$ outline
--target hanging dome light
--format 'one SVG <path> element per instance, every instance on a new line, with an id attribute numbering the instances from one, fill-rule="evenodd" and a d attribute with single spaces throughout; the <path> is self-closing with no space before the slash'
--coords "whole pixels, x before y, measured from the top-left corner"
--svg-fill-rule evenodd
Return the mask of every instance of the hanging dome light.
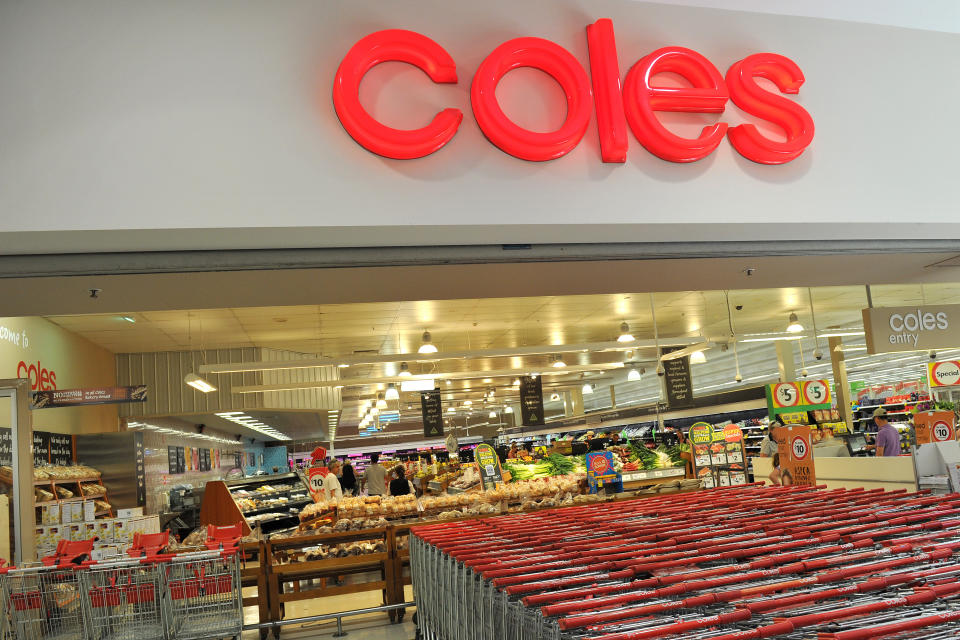
<path id="1" fill-rule="evenodd" d="M 456 412 L 456 408 L 452 406 L 447 409 L 448 414 L 449 413 L 454 413 Z"/>
<path id="2" fill-rule="evenodd" d="M 511 414 L 514 412 L 513 407 L 508 405 L 504 410 L 504 413 Z"/>
<path id="3" fill-rule="evenodd" d="M 617 342 L 623 343 L 632 342 L 636 339 L 634 337 L 630 332 L 629 326 L 626 322 L 622 322 L 620 326 L 620 334 L 617 339 Z"/>
<path id="4" fill-rule="evenodd" d="M 404 377 L 410 376 L 412 375 L 409 370 L 408 363 L 403 361 L 400 366 L 400 370 L 398 375 Z"/>
<path id="5" fill-rule="evenodd" d="M 703 351 L 694 351 L 690 356 L 690 362 L 693 364 L 699 364 L 706 363 L 707 359 Z"/>
<path id="6" fill-rule="evenodd" d="M 425 331 L 422 335 L 422 343 L 418 350 L 418 353 L 423 354 L 437 353 L 438 351 L 437 347 L 432 343 L 432 337 L 429 331 Z"/>
<path id="7" fill-rule="evenodd" d="M 521 384 L 520 378 L 515 378 L 512 384 L 512 386 L 517 387 L 519 387 Z"/>
<path id="8" fill-rule="evenodd" d="M 567 366 L 562 356 L 563 355 L 556 355 L 552 364 L 553 368 L 563 368 Z"/>
<path id="9" fill-rule="evenodd" d="M 492 419 L 496 419 L 497 418 L 497 414 L 496 411 L 492 410 L 491 410 L 488 415 L 488 418 Z"/>
<path id="10" fill-rule="evenodd" d="M 552 401 L 556 401 L 560 400 L 560 396 L 559 393 L 555 392 L 551 394 L 550 399 Z"/>
<path id="11" fill-rule="evenodd" d="M 627 376 L 627 381 L 641 381 L 642 377 L 641 371 L 634 367 L 630 367 Z"/>
<path id="12" fill-rule="evenodd" d="M 399 393 L 394 383 L 390 383 L 386 391 L 385 396 L 385 400 L 390 401 L 399 400 Z"/>
<path id="13" fill-rule="evenodd" d="M 585 383 L 582 387 L 582 394 L 585 395 L 592 394 L 594 393 L 593 386 L 593 385 L 589 383 Z"/>
<path id="14" fill-rule="evenodd" d="M 379 409 L 386 409 L 387 405 L 385 398 L 384 393 L 379 393 L 377 397 L 376 408 Z"/>
<path id="15" fill-rule="evenodd" d="M 800 324 L 797 314 L 793 311 L 789 316 L 788 321 L 788 325 L 785 331 L 792 333 L 797 333 L 801 332 L 805 329 L 802 324 Z"/>

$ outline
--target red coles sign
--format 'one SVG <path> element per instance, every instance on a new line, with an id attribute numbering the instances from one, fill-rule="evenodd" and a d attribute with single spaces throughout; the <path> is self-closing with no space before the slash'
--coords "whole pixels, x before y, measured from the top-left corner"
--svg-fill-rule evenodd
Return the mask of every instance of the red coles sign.
<path id="1" fill-rule="evenodd" d="M 17 378 L 29 378 L 31 385 L 31 389 L 37 391 L 43 391 L 56 390 L 56 373 L 52 370 L 42 367 L 40 362 L 33 364 L 28 364 L 23 361 L 19 361 L 17 368 Z"/>
<path id="2" fill-rule="evenodd" d="M 708 157 L 726 136 L 740 155 L 760 164 L 784 164 L 798 157 L 814 139 L 814 120 L 801 106 L 758 85 L 757 77 L 771 81 L 782 94 L 797 94 L 805 79 L 799 67 L 790 59 L 775 53 L 756 53 L 732 64 L 725 76 L 701 54 L 683 47 L 662 47 L 639 60 L 627 74 L 622 87 L 612 20 L 602 19 L 586 28 L 591 77 L 571 53 L 550 40 L 530 37 L 512 39 L 496 48 L 479 66 L 471 84 L 471 104 L 474 116 L 487 139 L 505 152 L 528 161 L 558 159 L 575 148 L 586 132 L 592 111 L 596 112 L 603 162 L 625 163 L 628 144 L 627 125 L 641 144 L 654 155 L 671 162 L 693 162 Z M 350 136 L 369 151 L 397 160 L 424 157 L 442 148 L 454 137 L 464 116 L 460 109 L 445 108 L 424 128 L 402 131 L 383 125 L 368 114 L 359 101 L 359 83 L 370 68 L 384 61 L 403 61 L 418 67 L 437 83 L 458 83 L 455 61 L 439 44 L 418 33 L 402 30 L 383 30 L 364 37 L 351 48 L 337 70 L 332 97 L 338 118 Z M 518 126 L 503 113 L 494 91 L 505 73 L 520 67 L 532 67 L 551 75 L 562 88 L 566 99 L 566 119 L 560 128 L 551 132 L 535 132 Z M 775 140 L 762 135 L 753 123 L 730 127 L 724 121 L 704 128 L 698 138 L 683 138 L 672 133 L 657 120 L 656 111 L 723 113 L 728 99 L 744 112 L 782 128 L 785 140 Z M 655 87 L 653 77 L 668 72 L 683 77 L 689 87 Z"/>

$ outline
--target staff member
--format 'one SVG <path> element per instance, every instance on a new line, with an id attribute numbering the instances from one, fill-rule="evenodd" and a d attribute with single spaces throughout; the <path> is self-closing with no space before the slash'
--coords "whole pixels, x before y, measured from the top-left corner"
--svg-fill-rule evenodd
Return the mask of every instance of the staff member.
<path id="1" fill-rule="evenodd" d="M 897 456 L 901 455 L 901 444 L 899 432 L 887 420 L 887 412 L 882 406 L 873 411 L 873 421 L 877 428 L 875 441 L 876 457 L 882 457 Z"/>

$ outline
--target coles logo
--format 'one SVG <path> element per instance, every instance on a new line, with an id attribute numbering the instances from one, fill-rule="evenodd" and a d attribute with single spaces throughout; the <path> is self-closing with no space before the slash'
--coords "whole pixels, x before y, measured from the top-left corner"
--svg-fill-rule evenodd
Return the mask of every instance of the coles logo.
<path id="1" fill-rule="evenodd" d="M 731 64 L 724 77 L 713 63 L 694 50 L 675 46 L 661 48 L 640 59 L 627 73 L 622 85 L 612 20 L 601 19 L 586 28 L 590 75 L 571 53 L 554 42 L 533 36 L 508 40 L 488 55 L 473 76 L 470 97 L 473 114 L 486 139 L 505 152 L 523 160 L 542 161 L 560 158 L 574 149 L 584 136 L 594 110 L 596 114 L 603 163 L 625 163 L 628 146 L 627 125 L 646 150 L 668 162 L 695 162 L 709 156 L 726 137 L 737 152 L 755 163 L 782 165 L 800 156 L 813 140 L 815 122 L 804 108 L 779 94 L 797 94 L 805 79 L 799 66 L 787 57 L 773 53 L 756 53 Z M 360 145 L 372 152 L 392 159 L 415 159 L 439 151 L 455 136 L 464 116 L 458 108 L 447 108 L 436 114 L 428 126 L 413 130 L 391 129 L 373 118 L 359 102 L 359 88 L 364 75 L 378 63 L 402 61 L 418 67 L 436 83 L 458 83 L 456 62 L 438 43 L 418 33 L 397 29 L 374 32 L 358 41 L 345 56 L 336 73 L 333 90 L 334 109 L 345 130 Z M 562 88 L 566 99 L 566 119 L 560 128 L 551 132 L 536 132 L 518 126 L 505 115 L 494 92 L 505 73 L 520 67 L 533 67 L 550 75 Z M 781 128 L 785 140 L 774 140 L 762 134 L 754 123 L 730 127 L 724 121 L 705 127 L 696 139 L 674 135 L 659 122 L 655 112 L 723 113 L 729 99 L 743 112 Z M 653 78 L 662 72 L 681 76 L 689 86 L 678 87 L 655 86 Z M 758 77 L 774 83 L 779 93 L 760 87 Z"/>
<path id="2" fill-rule="evenodd" d="M 35 364 L 28 364 L 23 361 L 19 361 L 17 368 L 17 378 L 29 378 L 31 383 L 31 390 L 40 391 L 56 390 L 56 374 L 53 370 L 49 370 L 42 367 L 40 361 Z"/>
<path id="3" fill-rule="evenodd" d="M 946 312 L 925 312 L 921 309 L 917 309 L 916 312 L 902 314 L 897 312 L 890 316 L 889 325 L 892 332 L 889 336 L 889 344 L 905 344 L 918 346 L 921 332 L 926 331 L 943 331 L 949 329 L 949 320 Z"/>

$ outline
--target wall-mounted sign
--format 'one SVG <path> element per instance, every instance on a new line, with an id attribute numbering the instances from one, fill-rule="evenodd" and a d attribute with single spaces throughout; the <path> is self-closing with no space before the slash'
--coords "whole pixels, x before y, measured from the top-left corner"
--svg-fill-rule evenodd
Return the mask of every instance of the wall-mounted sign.
<path id="1" fill-rule="evenodd" d="M 918 412 L 914 417 L 914 425 L 917 445 L 953 441 L 955 437 L 955 414 L 951 411 L 940 411 L 938 412 Z"/>
<path id="2" fill-rule="evenodd" d="M 868 353 L 880 353 L 960 347 L 960 305 L 932 305 L 917 307 L 888 307 L 863 309 L 862 312 Z"/>
<path id="3" fill-rule="evenodd" d="M 32 401 L 32 409 L 78 406 L 146 402 L 147 398 L 147 388 L 144 384 L 135 386 L 71 389 L 38 391 L 33 394 Z"/>
<path id="4" fill-rule="evenodd" d="M 435 390 L 421 392 L 421 404 L 423 428 L 424 437 L 434 438 L 443 436 L 444 432 L 443 411 L 442 400 L 440 391 Z"/>
<path id="5" fill-rule="evenodd" d="M 522 424 L 526 426 L 545 426 L 542 385 L 542 381 L 540 377 L 524 376 L 520 378 L 521 382 L 520 387 L 520 400 Z"/>
<path id="6" fill-rule="evenodd" d="M 789 382 L 767 385 L 766 392 L 768 411 L 772 418 L 781 414 L 804 414 L 809 411 L 830 409 L 832 400 L 830 386 L 828 380 L 810 380 L 801 382 Z"/>
<path id="7" fill-rule="evenodd" d="M 145 461 L 145 452 L 143 438 L 143 433 L 138 431 L 134 433 L 135 460 L 136 494 L 137 506 L 146 506 L 146 501 Z"/>
<path id="8" fill-rule="evenodd" d="M 472 80 L 470 97 L 473 114 L 486 139 L 510 155 L 529 161 L 552 160 L 566 155 L 580 143 L 596 111 L 602 162 L 625 163 L 627 151 L 627 125 L 646 150 L 668 162 L 693 162 L 709 156 L 726 137 L 741 155 L 759 164 L 786 164 L 800 155 L 813 140 L 814 124 L 809 112 L 780 94 L 796 94 L 806 78 L 794 61 L 774 53 L 756 53 L 732 64 L 725 76 L 703 55 L 685 47 L 663 47 L 643 57 L 627 72 L 622 85 L 612 20 L 601 19 L 586 28 L 592 83 L 584 67 L 568 50 L 551 41 L 532 37 L 515 38 L 496 47 L 480 65 Z M 379 63 L 398 60 L 421 68 L 435 83 L 458 83 L 456 62 L 436 41 L 413 31 L 393 29 L 371 33 L 354 44 L 343 59 L 334 77 L 333 104 L 342 126 L 356 142 L 373 153 L 393 159 L 417 159 L 438 151 L 453 139 L 464 117 L 460 109 L 448 108 L 435 115 L 429 125 L 416 130 L 397 130 L 374 119 L 360 103 L 359 89 L 366 72 Z M 520 127 L 503 113 L 496 94 L 497 85 L 506 73 L 518 67 L 534 67 L 551 76 L 563 88 L 566 99 L 566 119 L 557 131 L 539 132 Z M 785 141 L 768 138 L 753 123 L 729 128 L 724 121 L 705 127 L 698 138 L 682 138 L 662 126 L 655 112 L 723 113 L 729 100 L 759 121 L 766 120 L 785 132 Z M 650 81 L 664 71 L 682 76 L 690 87 L 668 89 Z M 772 78 L 779 91 L 773 92 L 756 82 L 759 77 Z"/>
<path id="9" fill-rule="evenodd" d="M 691 376 L 689 355 L 662 361 L 665 373 L 664 382 L 667 404 L 671 408 L 686 408 L 693 405 L 693 388 Z M 664 355 L 676 349 L 663 349 Z"/>
<path id="10" fill-rule="evenodd" d="M 481 479 L 484 490 L 491 490 L 503 482 L 501 464 L 498 456 L 494 448 L 490 445 L 486 443 L 479 443 L 474 450 L 474 456 Z"/>
<path id="11" fill-rule="evenodd" d="M 960 386 L 960 361 L 954 360 L 927 363 L 929 387 L 953 387 Z"/>

